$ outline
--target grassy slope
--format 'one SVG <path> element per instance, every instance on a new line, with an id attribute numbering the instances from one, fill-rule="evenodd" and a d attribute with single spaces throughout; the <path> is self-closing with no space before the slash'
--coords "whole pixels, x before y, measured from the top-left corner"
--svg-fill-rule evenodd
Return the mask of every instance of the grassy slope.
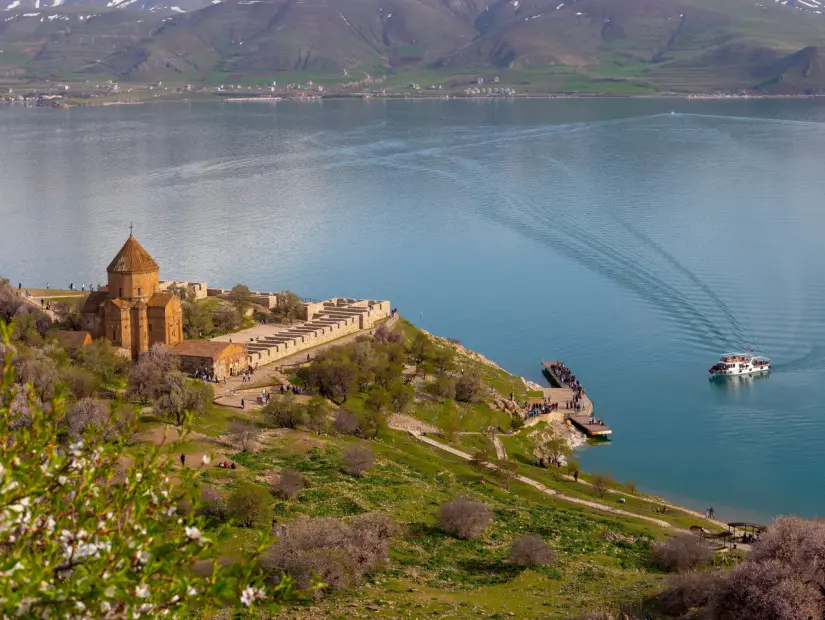
<path id="1" fill-rule="evenodd" d="M 320 436 L 298 430 L 277 431 L 258 452 L 228 454 L 242 467 L 232 472 L 210 467 L 205 474 L 206 482 L 228 491 L 244 478 L 261 482 L 265 473 L 291 467 L 302 471 L 307 486 L 295 500 L 272 500 L 271 512 L 284 524 L 304 515 L 345 517 L 373 510 L 386 511 L 405 526 L 406 534 L 393 543 L 390 565 L 353 592 L 338 592 L 317 604 L 311 613 L 315 616 L 349 617 L 369 604 L 387 618 L 433 615 L 467 618 L 479 616 L 502 617 L 518 609 L 518 617 L 565 618 L 602 605 L 636 603 L 656 592 L 663 575 L 646 564 L 648 540 L 665 536 L 663 529 L 645 521 L 611 515 L 552 498 L 522 483 L 512 483 L 508 492 L 499 481 L 472 468 L 468 462 L 422 443 L 405 433 L 387 429 L 371 444 L 379 460 L 364 479 L 356 479 L 339 471 L 340 451 L 355 438 Z M 496 517 L 481 541 L 460 541 L 441 534 L 435 526 L 438 505 L 458 495 L 469 495 L 489 503 Z M 219 439 L 234 418 L 254 419 L 263 429 L 266 425 L 260 414 L 215 408 L 196 421 L 197 439 L 188 442 L 184 451 L 191 454 L 210 452 L 226 454 L 228 449 Z M 599 499 L 587 487 L 554 477 L 553 472 L 532 466 L 526 433 L 502 439 L 521 473 L 568 494 L 589 499 Z M 559 554 L 556 566 L 524 570 L 505 564 L 511 539 L 522 533 L 539 533 Z M 464 357 L 465 371 L 476 372 L 501 391 L 509 389 L 519 379 Z M 252 531 L 234 528 L 223 549 L 225 557 L 240 557 L 253 539 Z M 479 405 L 463 411 L 465 422 L 472 431 L 498 414 Z M 628 496 L 627 510 L 650 516 L 652 503 Z M 663 518 L 683 527 L 697 520 L 674 511 Z M 471 450 L 482 435 L 464 435 L 457 440 L 460 447 Z M 142 432 L 158 426 L 157 420 L 145 418 Z M 412 413 L 427 419 L 428 410 L 420 407 Z M 616 505 L 618 496 L 607 496 L 603 502 Z M 405 322 L 402 328 L 411 335 L 416 328 Z M 527 394 L 522 386 L 519 397 Z"/>

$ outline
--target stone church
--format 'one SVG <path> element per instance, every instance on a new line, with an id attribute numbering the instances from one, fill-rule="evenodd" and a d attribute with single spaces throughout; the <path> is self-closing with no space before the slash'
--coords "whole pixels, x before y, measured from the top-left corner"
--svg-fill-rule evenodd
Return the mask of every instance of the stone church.
<path id="1" fill-rule="evenodd" d="M 107 338 L 116 346 L 125 349 L 135 358 L 159 342 L 172 347 L 183 340 L 181 303 L 177 296 L 169 292 L 159 292 L 159 266 L 131 234 L 107 268 L 108 285 L 90 293 L 81 310 L 81 328 L 90 332 L 94 338 Z"/>

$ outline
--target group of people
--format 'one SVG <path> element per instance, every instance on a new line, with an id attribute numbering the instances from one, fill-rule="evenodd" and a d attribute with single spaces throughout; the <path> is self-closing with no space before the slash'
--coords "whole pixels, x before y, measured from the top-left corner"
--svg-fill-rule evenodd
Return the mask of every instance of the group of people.
<path id="1" fill-rule="evenodd" d="M 233 462 L 229 462 L 226 460 L 223 461 L 218 463 L 217 467 L 225 469 L 232 469 L 232 470 L 236 469 L 236 464 Z"/>
<path id="2" fill-rule="evenodd" d="M 242 383 L 249 383 L 256 369 L 250 365 L 245 369 L 239 370 L 237 371 L 233 369 L 230 370 L 231 375 L 236 376 L 241 376 L 242 380 Z"/>
<path id="3" fill-rule="evenodd" d="M 195 371 L 194 378 L 210 383 L 218 383 L 222 382 L 226 385 L 226 377 L 220 377 L 215 374 L 213 370 L 208 371 L 204 370 Z"/>
<path id="4" fill-rule="evenodd" d="M 546 402 L 542 404 L 536 404 L 528 409 L 526 417 L 529 418 L 535 417 L 535 416 L 552 412 L 557 410 L 559 406 L 559 403 Z"/>
<path id="5" fill-rule="evenodd" d="M 712 506 L 707 509 L 706 508 L 705 514 L 706 518 L 710 519 L 714 519 L 715 513 L 714 509 Z"/>
<path id="6" fill-rule="evenodd" d="M 304 392 L 299 386 L 293 385 L 286 386 L 282 383 L 280 386 L 280 393 L 283 394 L 291 392 L 295 395 L 300 395 Z"/>
<path id="7" fill-rule="evenodd" d="M 604 421 L 601 419 L 595 419 L 597 418 L 591 416 L 588 420 L 588 424 L 595 425 L 600 425 L 604 426 Z"/>

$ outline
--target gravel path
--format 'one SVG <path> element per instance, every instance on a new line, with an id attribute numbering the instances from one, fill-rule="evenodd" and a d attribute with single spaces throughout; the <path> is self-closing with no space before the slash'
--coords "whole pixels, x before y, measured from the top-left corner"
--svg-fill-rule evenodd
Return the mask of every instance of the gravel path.
<path id="1" fill-rule="evenodd" d="M 518 474 L 515 479 L 529 485 L 547 495 L 569 502 L 585 506 L 605 512 L 644 520 L 668 529 L 681 529 L 663 520 L 635 513 L 605 505 L 597 502 L 569 496 L 548 488 L 539 482 Z M 415 438 L 436 448 L 454 455 L 465 460 L 471 460 L 471 455 L 467 453 L 422 435 L 414 431 L 409 431 Z M 484 465 L 490 469 L 498 469 L 494 464 L 488 463 Z"/>

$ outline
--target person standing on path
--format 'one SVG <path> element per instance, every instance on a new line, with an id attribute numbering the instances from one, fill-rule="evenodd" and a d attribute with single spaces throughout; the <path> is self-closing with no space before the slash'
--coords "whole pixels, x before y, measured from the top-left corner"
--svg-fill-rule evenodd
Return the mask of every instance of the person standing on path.
<path id="1" fill-rule="evenodd" d="M 180 458 L 181 466 L 184 467 L 185 467 L 185 454 L 183 453 L 180 454 Z"/>
<path id="2" fill-rule="evenodd" d="M 245 402 L 243 398 L 241 400 L 241 409 L 244 410 L 245 408 Z"/>
<path id="3" fill-rule="evenodd" d="M 574 477 L 574 481 L 577 482 L 578 482 L 579 471 L 577 470 L 575 470 L 573 475 Z"/>

